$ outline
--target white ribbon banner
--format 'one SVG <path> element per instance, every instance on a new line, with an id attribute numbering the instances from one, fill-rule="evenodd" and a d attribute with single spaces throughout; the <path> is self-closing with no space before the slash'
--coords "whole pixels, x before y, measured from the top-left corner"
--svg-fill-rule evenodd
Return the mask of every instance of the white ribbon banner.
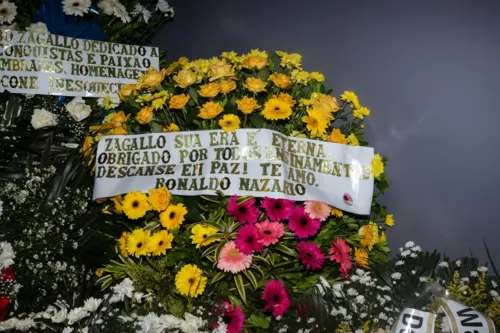
<path id="1" fill-rule="evenodd" d="M 432 313 L 421 311 L 415 309 L 409 308 L 405 308 L 400 314 L 397 321 L 394 325 L 391 333 L 433 333 L 434 329 L 436 316 Z"/>
<path id="2" fill-rule="evenodd" d="M 122 136 L 104 136 L 99 141 L 96 160 L 94 199 L 114 196 L 134 191 L 146 192 L 150 189 L 165 186 L 174 194 L 188 196 L 213 195 L 217 189 L 228 195 L 249 195 L 260 197 L 284 198 L 301 201 L 308 200 L 319 200 L 345 211 L 366 215 L 370 213 L 374 181 L 371 171 L 371 162 L 374 155 L 373 148 L 350 146 L 314 140 L 289 137 L 268 129 L 240 129 L 234 132 L 225 132 L 221 130 L 146 134 Z"/>
<path id="3" fill-rule="evenodd" d="M 122 85 L 128 83 L 135 84 L 138 78 L 151 67 L 159 68 L 159 49 L 154 47 L 136 46 L 73 38 L 63 36 L 6 30 L 0 30 L 0 92 L 7 90 L 12 93 L 60 95 L 67 96 L 98 97 L 115 96 Z"/>
<path id="4" fill-rule="evenodd" d="M 495 326 L 491 319 L 475 309 L 458 302 L 450 299 L 447 299 L 443 301 L 442 308 L 446 314 L 446 318 L 443 320 L 448 320 L 449 327 L 451 328 L 452 333 L 496 333 Z"/>

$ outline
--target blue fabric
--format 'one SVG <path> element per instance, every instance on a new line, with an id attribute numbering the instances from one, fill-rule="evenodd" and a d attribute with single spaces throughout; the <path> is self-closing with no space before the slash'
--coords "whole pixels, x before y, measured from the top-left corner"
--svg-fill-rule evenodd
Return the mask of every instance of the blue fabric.
<path id="1" fill-rule="evenodd" d="M 67 15 L 63 12 L 61 0 L 42 0 L 34 18 L 34 22 L 42 22 L 46 24 L 50 33 L 63 36 L 102 41 L 106 41 L 107 37 L 100 27 L 98 20 L 92 21 L 85 21 L 77 22 L 77 16 Z M 97 9 L 92 7 L 89 11 L 95 14 L 100 13 Z"/>

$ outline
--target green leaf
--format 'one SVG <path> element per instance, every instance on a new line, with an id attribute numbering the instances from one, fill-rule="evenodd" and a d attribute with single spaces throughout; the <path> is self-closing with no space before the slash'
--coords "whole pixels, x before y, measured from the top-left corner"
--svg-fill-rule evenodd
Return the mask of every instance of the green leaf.
<path id="1" fill-rule="evenodd" d="M 281 243 L 280 243 L 274 247 L 277 250 L 283 253 L 293 257 L 297 257 L 297 253 L 293 250 L 286 246 Z"/>
<path id="2" fill-rule="evenodd" d="M 263 116 L 259 113 L 254 113 L 248 118 L 250 122 L 250 123 L 256 127 L 257 128 L 261 128 L 264 121 L 264 120 Z"/>
<path id="3" fill-rule="evenodd" d="M 265 67 L 260 70 L 259 69 L 258 76 L 259 78 L 264 81 L 267 81 L 269 76 L 270 76 L 270 72 L 268 68 L 266 67 Z"/>
<path id="4" fill-rule="evenodd" d="M 252 314 L 248 320 L 247 319 L 247 324 L 252 327 L 259 327 L 264 329 L 268 329 L 271 321 L 270 317 L 256 316 L 258 315 Z"/>
<path id="5" fill-rule="evenodd" d="M 151 128 L 154 131 L 152 132 L 158 133 L 162 133 L 163 131 L 163 127 L 159 124 L 155 122 L 150 122 Z"/>
<path id="6" fill-rule="evenodd" d="M 218 272 L 212 279 L 211 282 L 212 284 L 222 279 L 226 276 L 226 273 L 221 271 L 222 272 Z"/>
<path id="7" fill-rule="evenodd" d="M 192 100 L 194 100 L 198 105 L 198 94 L 195 88 L 193 87 L 189 87 L 189 95 L 191 96 Z"/>
<path id="8" fill-rule="evenodd" d="M 257 280 L 253 274 L 250 270 L 247 270 L 243 271 L 243 273 L 248 279 L 252 285 L 255 290 L 259 289 L 258 288 L 258 284 Z"/>
<path id="9" fill-rule="evenodd" d="M 246 305 L 246 296 L 245 287 L 243 281 L 242 275 L 240 274 L 236 274 L 238 275 L 234 275 L 234 281 L 239 294 L 244 304 Z"/>

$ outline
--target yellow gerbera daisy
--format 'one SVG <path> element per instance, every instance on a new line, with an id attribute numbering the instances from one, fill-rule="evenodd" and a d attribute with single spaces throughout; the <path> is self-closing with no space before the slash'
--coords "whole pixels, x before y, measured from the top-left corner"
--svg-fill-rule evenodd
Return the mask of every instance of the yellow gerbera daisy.
<path id="1" fill-rule="evenodd" d="M 187 214 L 187 210 L 185 206 L 181 203 L 177 204 L 173 204 L 169 205 L 165 211 L 160 214 L 160 221 L 163 227 L 164 227 L 168 230 L 173 230 L 179 228 L 182 223 L 183 223 L 185 214 Z"/>
<path id="2" fill-rule="evenodd" d="M 347 144 L 347 140 L 344 134 L 342 134 L 340 130 L 335 128 L 335 130 L 334 128 L 329 136 L 328 135 L 327 141 L 330 142 L 342 144 Z"/>
<path id="3" fill-rule="evenodd" d="M 371 163 L 372 169 L 372 173 L 376 178 L 380 176 L 380 175 L 384 173 L 384 163 L 381 156 L 379 154 L 375 154 L 374 158 L 373 158 Z"/>
<path id="4" fill-rule="evenodd" d="M 207 278 L 202 276 L 203 271 L 195 265 L 187 265 L 183 266 L 181 270 L 176 274 L 175 281 L 176 287 L 179 292 L 182 296 L 194 297 L 195 298 L 202 294 L 204 291 L 206 286 Z"/>
<path id="5" fill-rule="evenodd" d="M 264 108 L 262 112 L 263 117 L 268 120 L 282 120 L 290 118 L 292 111 L 290 104 L 277 98 L 271 98 L 265 103 Z"/>
<path id="6" fill-rule="evenodd" d="M 117 211 L 115 212 L 122 213 L 123 211 L 123 198 L 119 195 L 117 196 L 111 197 L 110 199 L 114 204 L 114 209 Z"/>
<path id="7" fill-rule="evenodd" d="M 219 120 L 219 124 L 222 129 L 226 132 L 230 132 L 234 131 L 239 128 L 240 128 L 240 124 L 241 122 L 239 118 L 239 117 L 233 114 L 225 114 L 222 119 Z"/>
<path id="8" fill-rule="evenodd" d="M 148 201 L 148 199 L 146 195 L 139 191 L 134 191 L 136 192 L 131 192 L 126 194 L 123 201 L 122 208 L 124 212 L 129 219 L 137 219 L 143 217 L 150 208 Z"/>
<path id="9" fill-rule="evenodd" d="M 322 110 L 313 108 L 308 110 L 307 113 L 308 115 L 302 117 L 302 121 L 306 123 L 306 127 L 310 132 L 312 137 L 318 137 L 326 134 L 326 130 L 328 126 L 328 122 Z"/>
<path id="10" fill-rule="evenodd" d="M 174 236 L 165 230 L 161 230 L 153 235 L 150 239 L 148 244 L 149 250 L 154 256 L 165 255 L 167 249 L 172 249 L 172 241 Z"/>
<path id="11" fill-rule="evenodd" d="M 203 246 L 206 246 L 214 242 L 218 241 L 218 239 L 214 239 L 208 238 L 208 237 L 217 233 L 217 229 L 213 227 L 206 225 L 201 224 L 197 224 L 191 230 L 192 234 L 190 237 L 192 240 L 192 244 L 196 244 L 196 248 L 199 248 Z"/>
<path id="12" fill-rule="evenodd" d="M 134 256 L 138 258 L 138 257 L 146 255 L 151 251 L 151 246 L 149 245 L 150 237 L 150 230 L 136 229 L 128 236 L 127 243 L 127 250 L 129 254 Z"/>
<path id="13" fill-rule="evenodd" d="M 127 250 L 127 243 L 128 237 L 132 234 L 129 232 L 123 232 L 119 240 L 119 249 L 122 256 L 127 257 L 128 257 L 129 254 Z"/>

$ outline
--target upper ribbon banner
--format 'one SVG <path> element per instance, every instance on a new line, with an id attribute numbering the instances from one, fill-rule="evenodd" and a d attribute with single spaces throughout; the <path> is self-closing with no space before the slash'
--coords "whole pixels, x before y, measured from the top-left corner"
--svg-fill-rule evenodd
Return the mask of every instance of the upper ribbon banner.
<path id="1" fill-rule="evenodd" d="M 159 65 L 159 48 L 120 44 L 91 40 L 87 40 L 50 34 L 42 34 L 4 30 L 0 31 L 0 93 L 6 90 L 12 93 L 56 95 L 65 96 L 99 97 L 116 96 L 121 86 L 128 83 L 133 84 L 151 67 L 158 69 Z"/>

